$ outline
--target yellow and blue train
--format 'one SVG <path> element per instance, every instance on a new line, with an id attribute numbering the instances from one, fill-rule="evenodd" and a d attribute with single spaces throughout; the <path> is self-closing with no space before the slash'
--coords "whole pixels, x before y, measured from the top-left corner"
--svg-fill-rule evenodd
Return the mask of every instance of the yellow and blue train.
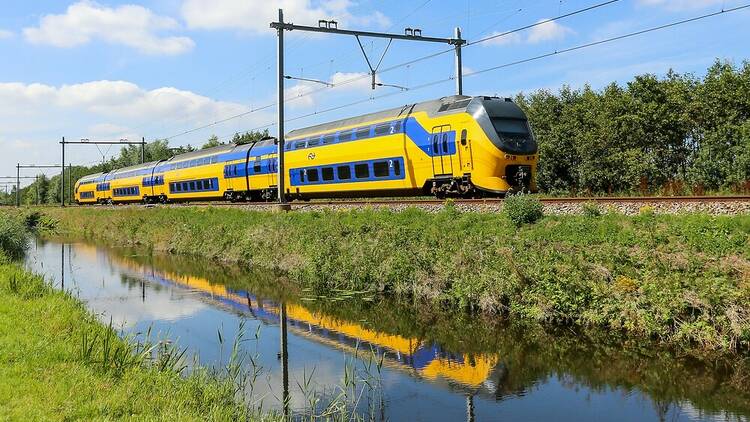
<path id="1" fill-rule="evenodd" d="M 487 195 L 500 195 L 519 190 L 536 191 L 537 144 L 524 112 L 508 98 L 452 96 L 291 131 L 285 138 L 285 194 L 288 199 L 340 197 L 405 196 L 425 195 L 475 197 Z M 277 148 L 275 139 L 265 139 L 255 143 L 243 145 L 230 144 L 179 155 L 168 159 L 86 176 L 75 182 L 75 199 L 79 204 L 94 203 L 158 202 L 201 200 L 269 200 L 277 198 Z"/>

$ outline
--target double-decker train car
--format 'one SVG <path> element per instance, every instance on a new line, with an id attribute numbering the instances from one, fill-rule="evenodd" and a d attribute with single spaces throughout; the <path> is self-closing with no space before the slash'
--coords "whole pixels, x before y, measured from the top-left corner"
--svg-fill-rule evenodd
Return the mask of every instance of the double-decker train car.
<path id="1" fill-rule="evenodd" d="M 285 152 L 285 194 L 288 199 L 303 199 L 325 197 L 406 196 L 414 195 L 457 196 L 472 197 L 488 195 L 504 195 L 509 192 L 523 190 L 536 191 L 537 145 L 526 117 L 521 109 L 508 98 L 452 96 L 295 130 L 286 135 Z M 76 183 L 76 199 L 80 204 L 93 201 L 79 196 L 79 184 L 98 177 L 106 188 L 93 202 L 221 200 L 269 200 L 277 197 L 277 145 L 273 138 L 246 145 L 226 145 L 175 156 L 169 159 L 116 170 L 107 174 L 86 176 Z"/>

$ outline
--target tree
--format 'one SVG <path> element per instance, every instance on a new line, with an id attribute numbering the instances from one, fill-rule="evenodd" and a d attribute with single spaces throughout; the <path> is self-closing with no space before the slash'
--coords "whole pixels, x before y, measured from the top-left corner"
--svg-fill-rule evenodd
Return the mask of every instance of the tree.
<path id="1" fill-rule="evenodd" d="M 239 145 L 251 143 L 256 142 L 269 137 L 269 133 L 267 129 L 261 131 L 249 131 L 241 134 L 237 132 L 232 139 L 232 143 Z"/>
<path id="2" fill-rule="evenodd" d="M 202 149 L 206 149 L 222 145 L 225 143 L 220 142 L 218 137 L 216 135 L 212 135 L 208 140 L 201 148 Z"/>

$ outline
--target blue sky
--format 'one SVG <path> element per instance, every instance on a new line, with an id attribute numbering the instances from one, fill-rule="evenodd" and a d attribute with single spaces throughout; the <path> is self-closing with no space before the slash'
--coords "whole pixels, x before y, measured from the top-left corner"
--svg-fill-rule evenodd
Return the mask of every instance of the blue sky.
<path id="1" fill-rule="evenodd" d="M 275 32 L 267 27 L 281 5 L 289 22 L 315 25 L 319 18 L 337 19 L 339 27 L 399 32 L 405 27 L 421 28 L 424 36 L 450 37 L 458 25 L 469 42 L 596 4 L 604 0 L 416 0 L 412 1 L 336 0 L 172 0 L 90 1 L 5 1 L 0 27 L 0 112 L 0 175 L 15 174 L 15 163 L 55 163 L 59 161 L 59 139 L 131 139 L 168 137 L 275 102 Z M 564 84 L 579 87 L 587 83 L 599 88 L 614 80 L 624 84 L 635 75 L 645 73 L 663 74 L 669 69 L 700 74 L 717 58 L 740 62 L 748 58 L 750 10 L 745 9 L 670 29 L 465 78 L 466 95 L 507 95 L 539 89 L 556 90 Z M 287 123 L 288 129 L 453 94 L 453 55 L 447 54 L 379 74 L 380 82 L 412 88 L 437 80 L 447 82 L 407 91 L 386 87 L 371 91 L 367 78 L 360 78 L 368 69 L 354 38 L 294 32 L 287 33 L 286 74 L 333 82 L 333 89 L 307 82 L 287 81 L 287 118 L 313 114 Z M 464 69 L 466 73 L 682 19 L 745 4 L 748 0 L 622 0 L 604 7 L 515 34 L 464 48 Z M 225 140 L 235 132 L 267 126 L 273 133 L 276 109 L 272 107 L 170 139 L 171 145 L 200 144 L 213 134 Z M 394 41 L 383 61 L 382 69 L 447 49 L 444 45 Z M 102 158 L 95 146 L 72 146 L 68 156 L 73 164 L 90 164 Z M 387 42 L 383 40 L 364 39 L 365 50 L 377 59 Z M 362 100 L 360 104 L 325 113 L 321 111 Z M 118 152 L 104 147 L 106 157 Z"/>

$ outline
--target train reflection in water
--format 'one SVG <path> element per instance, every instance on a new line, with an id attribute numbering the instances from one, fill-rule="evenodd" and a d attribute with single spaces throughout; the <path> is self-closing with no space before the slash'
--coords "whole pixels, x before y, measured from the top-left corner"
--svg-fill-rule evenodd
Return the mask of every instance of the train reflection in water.
<path id="1" fill-rule="evenodd" d="M 495 399 L 503 398 L 497 387 L 507 375 L 506 367 L 500 363 L 498 355 L 484 354 L 477 355 L 454 353 L 444 350 L 440 345 L 409 337 L 375 331 L 356 322 L 350 322 L 312 311 L 299 304 L 287 303 L 286 307 L 287 327 L 296 334 L 328 346 L 342 349 L 350 353 L 372 350 L 379 357 L 383 356 L 385 365 L 437 383 L 442 383 L 471 395 L 477 394 L 488 395 Z M 220 304 L 242 314 L 246 314 L 267 324 L 278 325 L 280 320 L 281 304 L 276 301 L 259 297 L 248 291 L 230 288 L 193 275 L 184 275 L 158 269 L 125 257 L 110 255 L 122 269 L 150 282 L 170 287 L 177 286 L 190 289 L 206 299 Z"/>

